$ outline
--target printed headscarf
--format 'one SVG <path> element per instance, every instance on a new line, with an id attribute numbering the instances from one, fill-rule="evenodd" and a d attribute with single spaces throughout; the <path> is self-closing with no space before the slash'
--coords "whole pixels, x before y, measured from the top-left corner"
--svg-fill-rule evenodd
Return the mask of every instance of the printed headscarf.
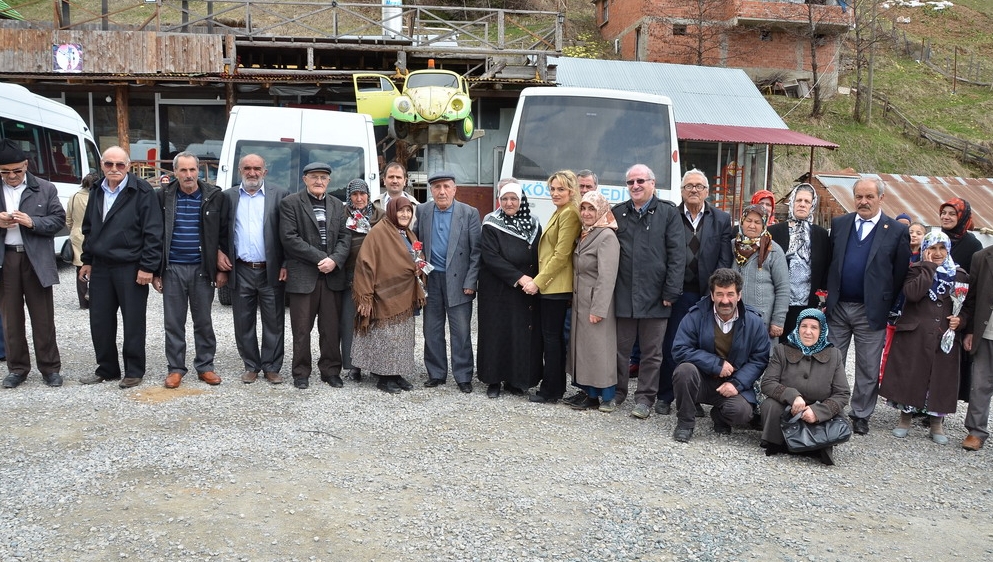
<path id="1" fill-rule="evenodd" d="M 960 198 L 952 198 L 941 205 L 939 209 L 949 206 L 954 208 L 957 213 L 957 224 L 950 230 L 941 229 L 947 234 L 950 240 L 957 243 L 961 240 L 968 230 L 973 229 L 973 224 L 971 206 L 968 201 Z"/>
<path id="2" fill-rule="evenodd" d="M 951 252 L 952 244 L 948 236 L 942 231 L 936 230 L 932 230 L 925 235 L 921 243 L 921 261 L 925 261 L 923 257 L 927 249 L 936 244 L 942 244 L 946 247 L 947 252 L 944 262 L 938 267 L 933 279 L 931 287 L 928 294 L 931 301 L 937 301 L 942 295 L 949 294 L 954 288 L 957 265 L 956 265 L 951 256 Z"/>
<path id="3" fill-rule="evenodd" d="M 583 224 L 581 234 L 581 239 L 586 237 L 593 228 L 608 228 L 616 230 L 617 226 L 615 218 L 612 213 L 609 204 L 603 195 L 595 191 L 584 194 L 581 200 L 580 207 L 585 203 L 592 205 L 595 210 L 597 218 L 589 228 Z"/>
<path id="4" fill-rule="evenodd" d="M 828 327 L 826 316 L 819 309 L 813 308 L 808 308 L 801 311 L 799 314 L 794 328 L 787 338 L 790 344 L 797 348 L 806 356 L 813 355 L 832 345 L 828 340 Z M 812 318 L 817 320 L 820 325 L 820 334 L 818 340 L 811 346 L 807 346 L 802 343 L 799 332 L 801 321 L 808 318 Z"/>
<path id="5" fill-rule="evenodd" d="M 490 213 L 484 217 L 483 224 L 492 226 L 523 240 L 529 244 L 533 242 L 538 231 L 537 221 L 532 217 L 528 200 L 520 185 L 516 183 L 508 183 L 501 187 L 498 196 L 501 197 L 507 193 L 514 193 L 520 198 L 520 205 L 514 215 L 509 215 L 501 208 Z"/>
<path id="6" fill-rule="evenodd" d="M 758 253 L 757 262 L 758 268 L 761 269 L 768 254 L 772 243 L 772 238 L 766 227 L 768 218 L 763 206 L 756 204 L 744 207 L 740 216 L 738 234 L 733 243 L 733 247 L 736 263 L 742 267 L 754 254 Z M 750 238 L 744 235 L 741 224 L 746 216 L 753 213 L 757 214 L 762 218 L 763 230 L 757 238 Z"/>

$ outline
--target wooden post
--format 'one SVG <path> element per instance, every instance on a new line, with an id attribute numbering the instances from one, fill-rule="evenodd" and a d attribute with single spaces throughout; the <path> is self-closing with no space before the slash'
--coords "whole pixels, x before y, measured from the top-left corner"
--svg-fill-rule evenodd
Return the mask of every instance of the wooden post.
<path id="1" fill-rule="evenodd" d="M 228 82 L 225 84 L 226 104 L 226 114 L 229 116 L 233 107 L 237 102 L 236 95 L 236 91 L 232 82 Z"/>
<path id="2" fill-rule="evenodd" d="M 925 39 L 922 39 L 921 52 L 920 60 L 922 64 L 923 63 L 925 62 Z"/>
<path id="3" fill-rule="evenodd" d="M 118 145 L 129 153 L 130 142 L 129 135 L 129 108 L 128 89 L 127 85 L 115 85 L 116 108 L 118 139 Z"/>
<path id="4" fill-rule="evenodd" d="M 953 49 L 954 54 L 953 75 L 953 89 L 952 93 L 955 94 L 957 89 L 957 54 L 958 48 L 956 45 Z"/>
<path id="5" fill-rule="evenodd" d="M 101 0 L 101 30 L 106 32 L 109 28 L 108 12 L 109 12 L 108 0 Z"/>

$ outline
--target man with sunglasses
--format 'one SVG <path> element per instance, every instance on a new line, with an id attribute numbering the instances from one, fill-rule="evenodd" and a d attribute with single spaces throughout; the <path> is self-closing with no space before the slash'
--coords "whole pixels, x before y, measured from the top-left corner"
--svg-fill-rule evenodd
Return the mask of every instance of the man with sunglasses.
<path id="1" fill-rule="evenodd" d="M 95 372 L 79 379 L 82 384 L 93 384 L 120 379 L 120 388 L 130 388 L 141 384 L 145 371 L 146 308 L 149 286 L 160 269 L 162 260 L 163 216 L 156 194 L 146 181 L 129 172 L 130 160 L 126 151 L 117 145 L 104 151 L 101 161 L 104 177 L 89 199 L 83 221 L 82 230 L 84 237 L 79 278 L 90 283 L 90 328 L 98 367 Z M 117 312 L 119 308 L 123 319 L 123 373 L 118 359 L 117 338 Z"/>
<path id="2" fill-rule="evenodd" d="M 25 326 L 25 304 L 30 314 L 37 366 L 46 385 L 56 387 L 62 385 L 60 353 L 57 344 L 54 318 L 53 287 L 59 280 L 52 239 L 65 227 L 65 212 L 58 198 L 57 188 L 51 183 L 36 177 L 27 171 L 29 156 L 13 141 L 8 139 L 0 143 L 0 171 L 3 195 L 0 199 L 0 237 L 4 250 L 0 255 L 0 311 L 7 326 L 6 333 L 0 332 L 0 337 L 7 340 L 6 350 L 9 375 L 1 381 L 4 388 L 14 388 L 25 381 L 31 365 Z"/>
<path id="3" fill-rule="evenodd" d="M 686 244 L 683 249 L 686 265 L 681 294 L 673 305 L 662 346 L 663 357 L 658 397 L 654 410 L 661 415 L 669 415 L 674 398 L 672 382 L 673 373 L 677 365 L 672 356 L 672 351 L 677 331 L 682 320 L 692 306 L 709 294 L 708 279 L 718 268 L 730 268 L 732 263 L 732 250 L 731 241 L 733 234 L 730 215 L 708 203 L 709 183 L 705 173 L 695 168 L 684 173 L 681 183 L 681 204 L 677 207 L 680 217 Z M 703 416 L 702 410 L 698 409 L 697 416 Z"/>
<path id="4" fill-rule="evenodd" d="M 640 419 L 648 418 L 658 390 L 663 338 L 673 303 L 679 298 L 683 282 L 685 262 L 683 229 L 675 206 L 656 197 L 655 176 L 651 169 L 641 163 L 628 168 L 626 178 L 630 199 L 615 206 L 612 211 L 618 225 L 617 236 L 620 247 L 620 259 L 614 294 L 617 329 L 617 403 L 626 399 L 629 374 L 629 360 L 635 340 L 639 342 L 641 358 L 635 402 L 631 415 Z"/>

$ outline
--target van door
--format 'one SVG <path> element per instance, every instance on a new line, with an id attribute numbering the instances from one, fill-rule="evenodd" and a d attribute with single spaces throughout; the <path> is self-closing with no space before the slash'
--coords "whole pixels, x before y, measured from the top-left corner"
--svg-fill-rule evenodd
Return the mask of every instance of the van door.
<path id="1" fill-rule="evenodd" d="M 354 74 L 353 81 L 358 113 L 368 114 L 372 117 L 374 125 L 388 125 L 390 115 L 394 98 L 401 94 L 394 84 L 388 77 L 381 74 Z"/>

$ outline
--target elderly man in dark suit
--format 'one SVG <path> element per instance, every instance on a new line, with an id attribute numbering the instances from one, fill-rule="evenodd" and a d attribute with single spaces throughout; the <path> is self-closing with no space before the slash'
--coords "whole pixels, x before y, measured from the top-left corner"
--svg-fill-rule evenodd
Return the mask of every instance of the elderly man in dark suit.
<path id="1" fill-rule="evenodd" d="M 832 255 L 827 284 L 828 293 L 827 308 L 830 341 L 846 358 L 849 345 L 854 337 L 856 364 L 850 415 L 855 433 L 868 434 L 869 420 L 877 403 L 879 373 L 888 315 L 901 291 L 909 264 L 910 252 L 908 227 L 883 214 L 879 206 L 885 194 L 885 186 L 880 179 L 862 178 L 852 186 L 857 211 L 833 219 L 830 234 Z"/>
<path id="2" fill-rule="evenodd" d="M 223 194 L 228 200 L 228 247 L 218 255 L 218 270 L 222 275 L 226 273 L 230 290 L 236 345 L 245 370 L 241 378 L 242 382 L 248 384 L 255 382 L 261 371 L 269 384 L 279 384 L 285 381 L 280 373 L 284 357 L 284 283 L 287 277 L 279 231 L 279 204 L 288 193 L 282 188 L 265 184 L 267 169 L 264 159 L 256 154 L 247 154 L 240 159 L 239 168 L 242 181 L 240 186 L 226 189 Z M 260 342 L 257 331 L 259 310 L 261 314 L 262 335 Z"/>
<path id="3" fill-rule="evenodd" d="M 309 388 L 309 378 L 312 370 L 310 340 L 315 318 L 318 324 L 320 355 L 318 364 L 321 380 L 336 388 L 344 386 L 340 374 L 342 366 L 339 326 L 343 295 L 347 281 L 344 268 L 349 254 L 351 233 L 346 226 L 347 217 L 342 201 L 326 193 L 332 171 L 327 163 L 316 162 L 305 165 L 303 179 L 306 189 L 286 197 L 280 205 L 280 231 L 286 258 L 287 278 L 286 292 L 290 293 L 290 317 L 293 340 L 292 374 L 295 388 L 304 389 Z"/>
<path id="4" fill-rule="evenodd" d="M 691 169 L 684 174 L 681 183 L 681 203 L 677 209 L 681 217 L 685 243 L 685 271 L 683 276 L 682 293 L 673 303 L 662 346 L 662 363 L 655 409 L 658 414 L 669 416 L 673 399 L 672 376 L 677 364 L 673 357 L 672 351 L 676 335 L 683 318 L 694 305 L 709 293 L 708 281 L 713 272 L 720 268 L 729 268 L 732 264 L 732 250 L 731 241 L 733 234 L 730 215 L 706 202 L 709 192 L 709 183 L 706 175 L 698 169 Z"/>
<path id="5" fill-rule="evenodd" d="M 147 182 L 128 171 L 131 163 L 127 151 L 115 145 L 104 151 L 101 162 L 105 177 L 99 187 L 95 187 L 88 201 L 82 229 L 84 237 L 79 278 L 90 283 L 90 328 L 98 367 L 94 373 L 80 378 L 81 384 L 93 384 L 121 378 L 120 388 L 132 388 L 142 383 L 146 364 L 146 315 L 148 288 L 161 266 L 164 230 L 163 217 L 156 194 Z M 124 369 L 123 378 L 117 354 L 117 312 L 119 308 L 123 321 L 123 349 Z"/>
<path id="6" fill-rule="evenodd" d="M 433 268 L 428 277 L 427 289 L 428 297 L 424 312 L 425 362 L 429 377 L 424 386 L 435 387 L 446 382 L 448 370 L 445 330 L 446 317 L 450 326 L 452 373 L 462 393 L 472 393 L 473 357 L 471 329 L 472 301 L 475 295 L 480 264 L 480 214 L 472 207 L 455 200 L 456 186 L 455 177 L 451 172 L 439 171 L 428 178 L 433 201 L 415 207 L 416 220 L 414 231 L 423 244 L 424 256 Z"/>
<path id="7" fill-rule="evenodd" d="M 26 335 L 24 305 L 30 313 L 37 365 L 46 386 L 57 387 L 62 385 L 60 353 L 57 345 L 54 318 L 53 287 L 59 280 L 52 239 L 65 227 L 65 212 L 58 198 L 57 188 L 51 183 L 28 173 L 28 156 L 14 141 L 4 140 L 0 145 L 0 172 L 3 195 L 0 199 L 0 238 L 5 249 L 0 255 L 0 304 L 5 331 L 0 333 L 9 343 L 6 348 L 9 375 L 2 382 L 3 388 L 13 388 L 25 381 L 31 365 Z"/>

